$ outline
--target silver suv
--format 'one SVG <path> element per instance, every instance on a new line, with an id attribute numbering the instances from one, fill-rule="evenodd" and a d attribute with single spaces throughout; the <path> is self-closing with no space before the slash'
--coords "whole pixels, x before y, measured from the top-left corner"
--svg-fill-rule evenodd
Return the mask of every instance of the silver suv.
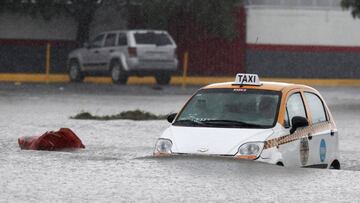
<path id="1" fill-rule="evenodd" d="M 112 81 L 118 84 L 125 84 L 129 76 L 133 75 L 142 76 L 154 76 L 158 84 L 168 84 L 171 78 L 171 74 L 177 70 L 178 62 L 176 51 L 177 47 L 174 41 L 166 31 L 156 30 L 127 30 L 125 31 L 110 31 L 101 33 L 88 43 L 84 43 L 84 48 L 77 49 L 71 52 L 68 57 L 68 70 L 71 81 L 79 82 L 83 80 L 86 75 L 111 75 Z"/>

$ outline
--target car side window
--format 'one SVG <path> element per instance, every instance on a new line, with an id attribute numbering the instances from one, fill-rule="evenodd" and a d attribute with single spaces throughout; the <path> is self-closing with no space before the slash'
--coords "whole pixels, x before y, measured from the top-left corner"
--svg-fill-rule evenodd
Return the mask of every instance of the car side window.
<path id="1" fill-rule="evenodd" d="M 305 109 L 303 101 L 300 93 L 293 93 L 289 98 L 286 105 L 285 120 L 285 126 L 289 127 L 292 126 L 291 119 L 296 116 L 300 116 L 306 118 L 307 118 Z"/>
<path id="2" fill-rule="evenodd" d="M 327 121 L 326 113 L 325 108 L 322 101 L 321 100 L 318 96 L 312 93 L 306 92 L 304 94 L 309 106 L 312 117 L 312 123 L 314 124 L 322 122 Z"/>
<path id="3" fill-rule="evenodd" d="M 126 34 L 122 33 L 119 34 L 118 46 L 127 46 L 128 45 L 127 40 Z"/>
<path id="4" fill-rule="evenodd" d="M 102 46 L 103 41 L 105 34 L 101 34 L 97 36 L 91 41 L 91 48 L 98 48 Z"/>
<path id="5" fill-rule="evenodd" d="M 116 38 L 116 34 L 112 33 L 110 35 L 109 33 L 106 37 L 104 46 L 107 47 L 115 46 Z"/>

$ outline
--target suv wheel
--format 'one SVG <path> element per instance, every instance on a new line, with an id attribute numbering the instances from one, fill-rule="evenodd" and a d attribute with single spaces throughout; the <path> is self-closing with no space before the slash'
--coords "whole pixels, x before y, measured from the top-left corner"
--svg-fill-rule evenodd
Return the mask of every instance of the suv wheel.
<path id="1" fill-rule="evenodd" d="M 83 81 L 84 77 L 83 73 L 81 72 L 79 64 L 76 60 L 72 60 L 70 63 L 69 68 L 69 73 L 70 81 L 75 82 L 79 82 Z"/>
<path id="2" fill-rule="evenodd" d="M 168 73 L 158 73 L 160 74 L 156 74 L 155 77 L 157 84 L 162 85 L 167 85 L 169 84 L 171 79 L 171 75 Z"/>
<path id="3" fill-rule="evenodd" d="M 112 82 L 116 84 L 126 84 L 127 80 L 128 80 L 128 76 L 127 75 L 123 69 L 122 65 L 117 61 L 114 61 L 111 66 L 111 74 Z"/>

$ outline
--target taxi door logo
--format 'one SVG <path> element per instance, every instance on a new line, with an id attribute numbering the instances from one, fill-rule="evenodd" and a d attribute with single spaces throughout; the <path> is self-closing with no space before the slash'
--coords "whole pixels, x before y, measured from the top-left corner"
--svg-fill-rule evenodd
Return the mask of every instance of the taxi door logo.
<path id="1" fill-rule="evenodd" d="M 325 161 L 326 155 L 326 144 L 324 139 L 322 139 L 320 143 L 320 161 L 323 162 Z"/>
<path id="2" fill-rule="evenodd" d="M 302 165 L 306 165 L 308 160 L 309 154 L 309 146 L 308 139 L 306 138 L 301 138 L 300 141 L 300 160 Z"/>

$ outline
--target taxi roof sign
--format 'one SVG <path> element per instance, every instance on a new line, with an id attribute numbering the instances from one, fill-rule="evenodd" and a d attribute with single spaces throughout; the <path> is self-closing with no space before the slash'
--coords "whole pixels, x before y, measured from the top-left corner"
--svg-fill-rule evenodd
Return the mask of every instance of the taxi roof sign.
<path id="1" fill-rule="evenodd" d="M 239 73 L 236 75 L 235 82 L 232 84 L 237 85 L 250 85 L 259 86 L 261 85 L 260 80 L 257 74 L 249 74 L 243 73 Z"/>

